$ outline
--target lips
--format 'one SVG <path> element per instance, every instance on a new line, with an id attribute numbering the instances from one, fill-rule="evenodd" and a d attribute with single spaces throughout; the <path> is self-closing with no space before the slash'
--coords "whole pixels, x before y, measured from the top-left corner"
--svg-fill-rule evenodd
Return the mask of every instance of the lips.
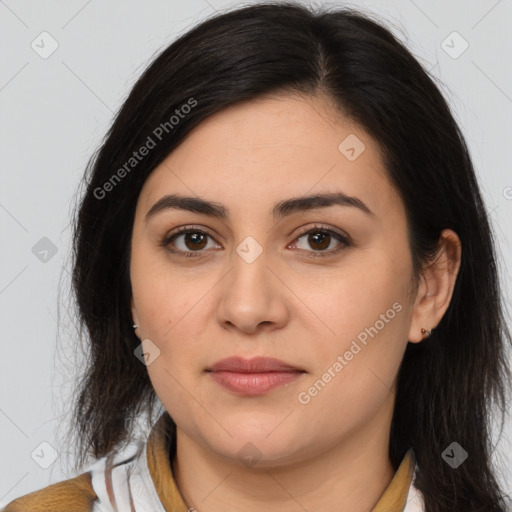
<path id="1" fill-rule="evenodd" d="M 231 357 L 220 360 L 211 367 L 206 370 L 209 371 L 228 371 L 240 373 L 261 373 L 265 372 L 304 371 L 299 368 L 295 367 L 277 359 L 264 357 L 255 357 L 251 359 L 244 359 L 240 357 Z"/>
<path id="2" fill-rule="evenodd" d="M 231 392 L 239 395 L 252 396 L 261 395 L 279 387 L 287 385 L 301 376 L 305 371 L 282 361 L 273 358 L 261 357 L 257 357 L 250 359 L 244 359 L 240 357 L 230 357 L 219 361 L 206 370 L 213 380 L 220 385 Z"/>

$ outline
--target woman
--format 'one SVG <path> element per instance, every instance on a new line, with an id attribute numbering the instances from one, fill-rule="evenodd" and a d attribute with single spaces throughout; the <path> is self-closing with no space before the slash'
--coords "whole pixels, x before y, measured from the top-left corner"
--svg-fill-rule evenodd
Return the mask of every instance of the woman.
<path id="1" fill-rule="evenodd" d="M 77 399 L 75 417 L 82 467 L 89 450 L 97 460 L 84 473 L 12 501 L 5 510 L 184 511 L 252 510 L 449 511 L 505 511 L 505 500 L 490 463 L 489 422 L 492 402 L 505 410 L 510 370 L 506 367 L 505 346 L 511 340 L 504 321 L 491 228 L 465 142 L 439 90 L 412 55 L 382 25 L 359 13 L 344 9 L 318 11 L 282 2 L 235 9 L 203 22 L 166 48 L 139 78 L 86 174 L 87 188 L 76 217 L 73 281 L 81 324 L 90 337 L 91 360 Z M 145 412 L 149 419 L 159 403 L 163 411 L 146 441 L 133 439 L 133 422 Z"/>

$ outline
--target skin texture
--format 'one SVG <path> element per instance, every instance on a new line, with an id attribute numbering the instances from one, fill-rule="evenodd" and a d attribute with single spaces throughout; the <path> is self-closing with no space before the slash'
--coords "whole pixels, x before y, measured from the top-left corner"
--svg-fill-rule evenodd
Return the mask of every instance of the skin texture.
<path id="1" fill-rule="evenodd" d="M 149 176 L 139 196 L 132 238 L 130 275 L 133 289 L 132 312 L 137 334 L 151 350 L 161 351 L 147 369 L 158 397 L 177 424 L 177 456 L 172 467 L 185 502 L 201 512 L 220 510 L 317 510 L 371 511 L 395 473 L 387 455 L 397 373 L 408 342 L 421 342 L 421 328 L 432 329 L 439 323 L 449 304 L 460 262 L 460 242 L 454 231 L 444 230 L 436 265 L 426 270 L 416 291 L 412 287 L 412 266 L 405 212 L 401 199 L 388 181 L 377 143 L 359 126 L 335 113 L 324 97 L 302 97 L 283 93 L 232 106 L 202 122 Z M 278 358 L 305 371 L 297 380 L 260 396 L 237 396 L 218 385 L 204 369 L 221 359 L 233 355 L 244 357 L 265 356 Z M 336 205 L 293 214 L 276 222 L 271 215 L 275 203 L 292 197 L 339 191 L 361 199 L 375 215 L 371 216 L 354 207 Z M 215 201 L 230 209 L 227 221 L 176 209 L 160 212 L 146 222 L 144 217 L 153 204 L 166 194 L 183 194 Z M 374 325 L 386 315 L 383 325 L 342 369 L 305 405 L 297 397 L 311 387 L 349 348 L 360 333 Z M 182 235 L 166 248 L 158 243 L 182 225 L 210 234 L 201 245 L 199 257 L 184 257 L 170 250 L 194 252 L 198 244 Z M 352 242 L 346 247 L 333 236 L 322 245 L 325 257 L 317 256 L 319 243 L 300 232 L 316 224 L 344 232 Z M 352 162 L 337 147 L 352 133 L 365 143 L 365 150 Z M 235 249 L 250 235 L 264 251 L 250 264 Z M 242 464 L 238 455 L 248 450 L 247 443 L 254 445 L 259 461 Z M 385 312 L 401 306 L 391 320 Z"/>

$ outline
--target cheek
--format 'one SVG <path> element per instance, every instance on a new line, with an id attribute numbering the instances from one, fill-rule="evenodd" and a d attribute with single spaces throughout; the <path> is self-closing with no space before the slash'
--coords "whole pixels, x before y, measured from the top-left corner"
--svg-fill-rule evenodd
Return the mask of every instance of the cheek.
<path id="1" fill-rule="evenodd" d="M 324 283 L 322 293 L 316 288 L 309 292 L 307 303 L 313 304 L 324 328 L 323 341 L 315 344 L 315 361 L 311 383 L 320 378 L 318 387 L 322 389 L 320 402 L 333 400 L 339 407 L 350 406 L 344 400 L 358 400 L 368 396 L 384 396 L 392 385 L 405 350 L 409 316 L 406 299 L 409 275 L 406 262 L 402 273 L 396 271 L 401 262 L 389 259 L 389 253 L 373 251 L 367 258 L 360 258 L 358 262 L 344 268 L 342 273 Z M 329 382 L 325 387 L 329 392 L 323 391 L 324 380 Z"/>
<path id="2" fill-rule="evenodd" d="M 349 432 L 361 429 L 365 425 L 370 424 L 371 420 L 389 398 L 391 389 L 381 378 L 382 369 L 373 368 L 363 359 L 366 355 L 360 354 L 353 359 L 344 369 L 326 384 L 321 384 L 325 377 L 319 376 L 310 387 L 303 390 L 306 394 L 301 395 L 302 402 L 298 406 L 305 417 L 316 422 L 322 426 L 323 435 L 330 438 L 341 435 L 348 435 Z"/>
<path id="3" fill-rule="evenodd" d="M 132 293 L 135 302 L 140 323 L 145 327 L 144 337 L 152 339 L 159 343 L 165 342 L 168 338 L 172 338 L 181 325 L 186 325 L 194 314 L 194 308 L 204 292 L 199 279 L 187 279 L 187 273 L 174 270 L 162 250 L 144 246 L 134 253 L 131 264 Z"/>
<path id="4" fill-rule="evenodd" d="M 350 300 L 344 295 L 339 298 L 339 304 L 345 304 L 345 308 L 336 317 L 329 320 L 336 331 L 336 336 L 325 337 L 323 342 L 316 345 L 314 352 L 316 360 L 312 374 L 296 396 L 295 401 L 308 418 L 314 418 L 324 425 L 326 436 L 335 435 L 341 428 L 345 433 L 366 424 L 390 397 L 406 344 L 404 336 L 404 325 L 407 321 L 405 306 L 399 301 L 393 301 L 394 296 L 389 296 L 388 300 L 374 301 L 361 296 L 361 300 Z"/>
<path id="5" fill-rule="evenodd" d="M 303 291 L 304 302 L 314 311 L 325 327 L 324 331 L 327 339 L 349 340 L 357 336 L 378 322 L 377 327 L 379 331 L 391 331 L 390 325 L 400 323 L 400 316 L 397 309 L 403 310 L 406 306 L 404 300 L 407 290 L 405 282 L 407 275 L 395 272 L 395 264 L 384 258 L 377 258 L 377 254 L 367 254 L 367 264 L 362 258 L 356 263 L 345 266 L 339 271 L 323 281 L 321 286 L 312 286 L 312 283 L 305 283 Z"/>
<path id="6" fill-rule="evenodd" d="M 147 367 L 149 377 L 154 391 L 166 410 L 171 412 L 173 419 L 181 425 L 188 424 L 194 416 L 190 411 L 194 409 L 195 401 L 195 391 L 188 382 L 184 382 L 181 376 L 176 370 L 173 364 L 162 353 L 161 357 L 154 361 L 151 365 Z"/>

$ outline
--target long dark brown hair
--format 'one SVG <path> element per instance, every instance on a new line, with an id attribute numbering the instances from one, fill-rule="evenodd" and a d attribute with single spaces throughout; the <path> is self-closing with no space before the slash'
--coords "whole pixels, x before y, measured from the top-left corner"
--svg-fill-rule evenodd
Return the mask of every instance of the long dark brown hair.
<path id="1" fill-rule="evenodd" d="M 79 456 L 76 468 L 83 464 L 88 455 L 99 458 L 132 438 L 134 422 L 145 413 L 149 418 L 158 402 L 145 367 L 133 354 L 140 341 L 133 332 L 130 306 L 131 288 L 129 276 L 130 244 L 137 198 L 146 179 L 191 130 L 213 114 L 236 103 L 281 91 L 311 96 L 320 94 L 330 99 L 337 113 L 358 122 L 379 144 L 390 179 L 404 201 L 415 281 L 437 250 L 440 232 L 446 227 L 455 231 L 462 241 L 462 260 L 449 308 L 427 342 L 408 345 L 398 376 L 397 396 L 390 437 L 390 459 L 395 469 L 410 446 L 414 450 L 419 470 L 417 485 L 424 497 L 427 512 L 504 512 L 505 502 L 492 465 L 491 428 L 495 412 L 501 412 L 501 430 L 512 375 L 506 361 L 506 348 L 511 342 L 501 299 L 494 237 L 465 141 L 434 79 L 389 30 L 366 14 L 343 8 L 311 8 L 294 3 L 278 2 L 239 7 L 213 16 L 187 32 L 160 53 L 140 76 L 120 110 L 103 142 L 88 164 L 83 183 L 84 190 L 74 217 L 72 289 L 76 301 L 79 329 L 87 343 L 87 365 L 77 387 L 73 424 Z M 455 470 L 442 459 L 442 452 L 455 441 L 470 454 L 466 461 Z M 136 165 L 126 166 L 135 151 L 147 143 L 150 136 L 156 144 Z"/>

